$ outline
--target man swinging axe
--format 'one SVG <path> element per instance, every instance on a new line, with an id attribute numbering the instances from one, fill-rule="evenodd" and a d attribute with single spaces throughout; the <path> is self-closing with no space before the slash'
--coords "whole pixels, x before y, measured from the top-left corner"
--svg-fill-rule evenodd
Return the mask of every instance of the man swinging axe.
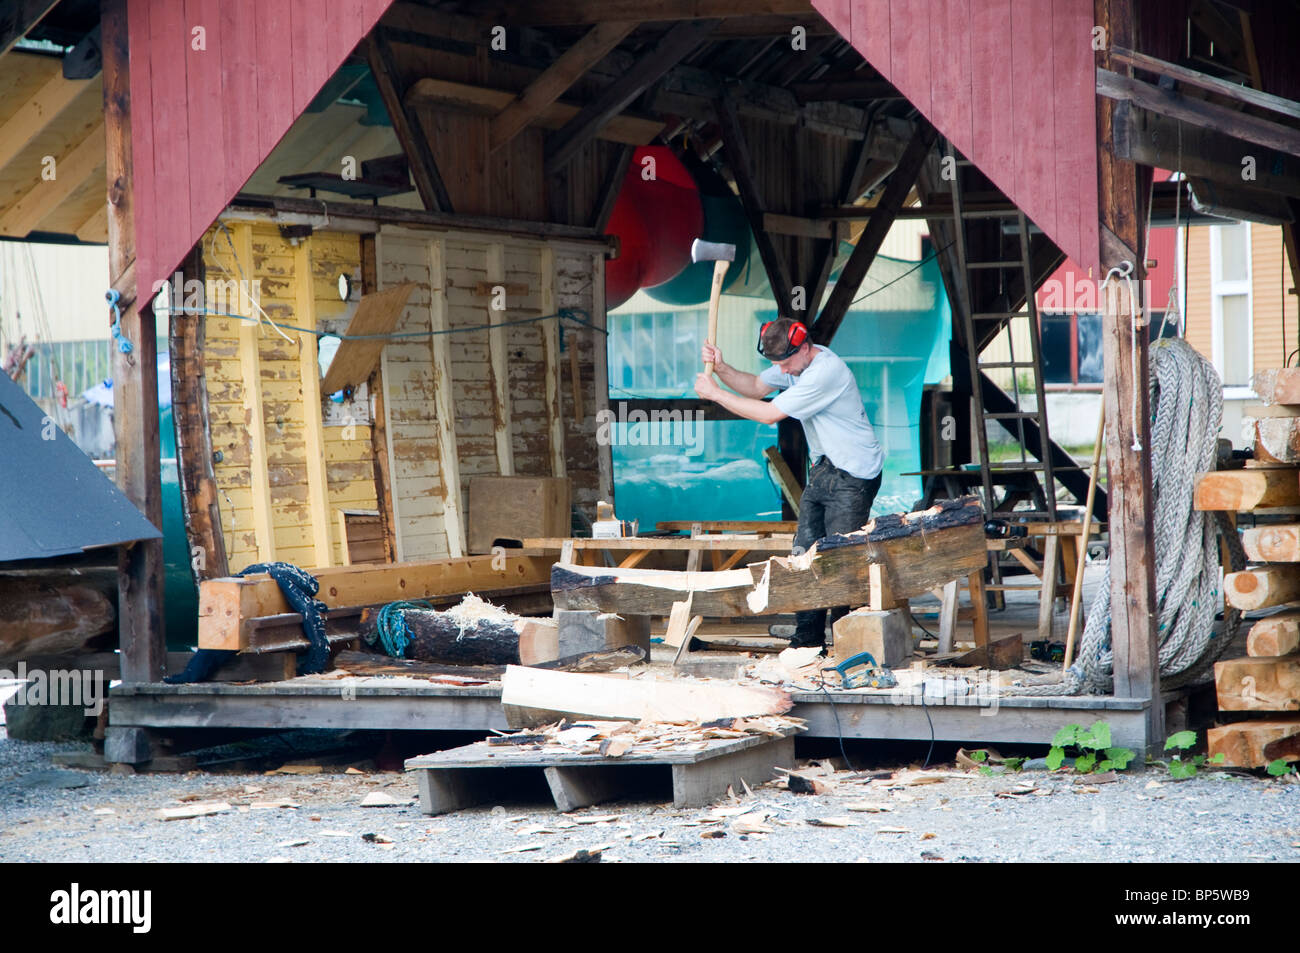
<path id="1" fill-rule="evenodd" d="M 773 364 L 755 376 L 728 365 L 716 343 L 716 316 L 722 281 L 735 246 L 696 241 L 692 249 L 693 261 L 715 260 L 715 274 L 709 310 L 709 334 L 701 352 L 706 370 L 696 377 L 695 392 L 743 418 L 770 425 L 790 416 L 802 422 L 812 462 L 800 503 L 798 525 L 791 553 L 799 555 L 824 536 L 858 530 L 869 520 L 871 507 L 881 484 L 883 453 L 865 411 L 857 383 L 845 362 L 828 348 L 811 343 L 808 327 L 786 316 L 761 325 L 757 351 Z M 827 609 L 800 611 L 791 647 L 824 646 Z M 830 610 L 832 624 L 849 610 L 846 606 Z M 781 391 L 769 402 L 762 399 L 775 389 Z M 730 391 L 715 382 L 714 371 Z"/>

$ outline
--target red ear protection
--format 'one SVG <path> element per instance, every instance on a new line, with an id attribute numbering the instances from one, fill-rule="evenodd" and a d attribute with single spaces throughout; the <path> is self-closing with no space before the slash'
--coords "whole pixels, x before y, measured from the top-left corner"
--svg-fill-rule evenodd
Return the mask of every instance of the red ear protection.
<path id="1" fill-rule="evenodd" d="M 769 359 L 778 361 L 787 359 L 795 353 L 805 342 L 808 338 L 808 329 L 803 323 L 795 321 L 791 324 L 788 330 L 787 339 L 788 348 L 782 357 Z M 760 328 L 758 348 L 759 353 L 768 356 L 763 351 L 762 342 L 767 329 L 773 322 L 769 321 L 764 323 Z"/>

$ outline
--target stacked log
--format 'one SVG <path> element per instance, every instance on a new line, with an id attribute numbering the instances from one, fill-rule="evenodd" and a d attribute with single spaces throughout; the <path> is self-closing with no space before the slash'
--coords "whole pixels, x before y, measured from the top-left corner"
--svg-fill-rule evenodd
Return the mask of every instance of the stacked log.
<path id="1" fill-rule="evenodd" d="M 1280 713 L 1278 718 L 1230 723 L 1208 731 L 1209 755 L 1223 754 L 1225 766 L 1262 768 L 1275 759 L 1300 760 L 1300 715 L 1285 714 L 1300 711 L 1300 611 L 1289 611 L 1254 622 L 1247 637 L 1247 657 L 1218 662 L 1214 668 L 1219 711 Z M 1263 404 L 1248 409 L 1245 416 L 1246 434 L 1254 439 L 1254 457 L 1245 468 L 1200 475 L 1195 500 L 1196 509 L 1276 515 L 1300 504 L 1300 368 L 1262 371 L 1255 376 L 1254 387 Z M 1250 563 L 1245 570 L 1225 575 L 1225 603 L 1244 612 L 1300 604 L 1300 521 L 1255 526 L 1242 532 L 1242 546 Z"/>

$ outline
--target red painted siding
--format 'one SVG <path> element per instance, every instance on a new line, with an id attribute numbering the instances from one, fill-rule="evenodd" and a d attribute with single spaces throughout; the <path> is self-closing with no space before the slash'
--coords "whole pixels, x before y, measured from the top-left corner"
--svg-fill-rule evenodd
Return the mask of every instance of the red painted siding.
<path id="1" fill-rule="evenodd" d="M 142 305 L 148 302 L 153 284 L 167 277 L 270 152 L 358 42 L 366 36 L 390 3 L 385 0 L 236 0 L 129 0 L 129 20 L 137 282 Z M 194 27 L 204 27 L 204 49 L 194 49 Z"/>
<path id="2" fill-rule="evenodd" d="M 1093 0 L 812 0 L 816 9 L 883 75 L 1075 261 L 1095 270 L 1099 260 L 1096 105 L 1092 42 Z"/>

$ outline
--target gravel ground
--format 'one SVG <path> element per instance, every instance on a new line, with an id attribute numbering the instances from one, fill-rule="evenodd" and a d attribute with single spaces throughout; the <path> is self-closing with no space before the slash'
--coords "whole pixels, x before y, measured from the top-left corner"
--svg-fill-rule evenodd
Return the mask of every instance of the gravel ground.
<path id="1" fill-rule="evenodd" d="M 287 775 L 241 774 L 119 774 L 53 769 L 50 759 L 55 752 L 88 750 L 89 745 L 16 743 L 0 736 L 0 861 L 130 862 L 407 861 L 533 862 L 603 845 L 605 862 L 864 861 L 1287 861 L 1300 857 L 1300 784 L 1215 773 L 1184 782 L 1171 782 L 1160 768 L 1121 776 L 1109 784 L 1034 771 L 1003 777 L 960 774 L 947 765 L 926 773 L 940 781 L 904 785 L 837 772 L 828 795 L 799 795 L 770 784 L 712 809 L 678 810 L 653 801 L 617 802 L 562 816 L 535 800 L 427 818 L 414 806 L 361 808 L 361 798 L 377 790 L 400 800 L 416 799 L 416 780 L 399 773 Z M 230 813 L 188 820 L 162 821 L 156 811 L 194 801 L 228 802 Z M 254 810 L 252 803 L 288 799 L 301 806 Z M 865 804 L 889 808 L 877 814 L 854 809 Z M 828 819 L 849 827 L 814 826 L 808 822 Z M 771 832 L 744 833 L 755 822 Z M 367 841 L 365 833 L 393 843 Z"/>

